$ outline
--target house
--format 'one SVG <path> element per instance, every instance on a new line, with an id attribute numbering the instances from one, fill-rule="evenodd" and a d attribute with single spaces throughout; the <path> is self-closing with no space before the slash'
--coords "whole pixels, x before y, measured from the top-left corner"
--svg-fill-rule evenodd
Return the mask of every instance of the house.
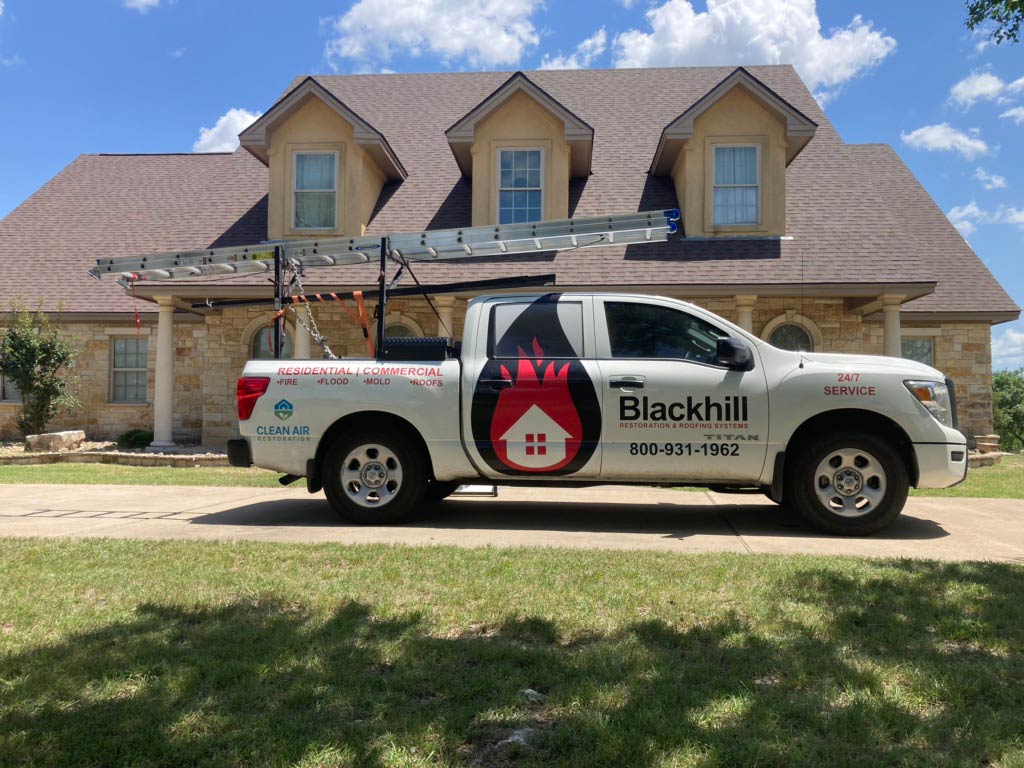
<path id="1" fill-rule="evenodd" d="M 241 147 L 231 154 L 83 155 L 73 162 L 0 222 L 0 308 L 17 301 L 49 310 L 79 347 L 80 410 L 60 421 L 108 438 L 133 427 L 154 428 L 157 445 L 186 441 L 220 445 L 235 431 L 235 380 L 247 357 L 269 355 L 268 312 L 260 307 L 197 308 L 207 299 L 269 297 L 267 279 L 249 276 L 140 284 L 133 293 L 85 276 L 95 258 L 252 243 L 269 239 L 382 233 L 679 207 L 684 236 L 665 243 L 421 265 L 416 272 L 424 284 L 552 272 L 563 289 L 622 289 L 684 298 L 701 304 L 779 346 L 824 351 L 901 355 L 931 363 L 956 379 L 962 427 L 970 436 L 992 431 L 990 327 L 1019 317 L 1019 309 L 888 145 L 847 145 L 791 66 L 603 70 L 318 76 L 298 78 L 240 138 Z M 362 336 L 342 306 L 316 307 L 317 323 L 339 355 L 365 356 Z M 441 325 L 422 299 L 389 303 L 388 335 L 435 335 Z M 371 266 L 317 270 L 306 278 L 306 290 L 349 290 L 373 286 L 376 270 Z M 469 294 L 437 296 L 441 320 L 459 335 Z M 285 353 L 300 358 L 312 356 L 310 334 L 291 323 Z M 0 423 L 11 432 L 17 392 L 3 383 Z"/>

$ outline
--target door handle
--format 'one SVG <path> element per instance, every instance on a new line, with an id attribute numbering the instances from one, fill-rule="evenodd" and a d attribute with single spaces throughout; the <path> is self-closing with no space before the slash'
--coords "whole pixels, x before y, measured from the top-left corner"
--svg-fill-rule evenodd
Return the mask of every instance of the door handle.
<path id="1" fill-rule="evenodd" d="M 639 378 L 618 378 L 609 380 L 609 387 L 620 389 L 639 389 L 644 388 L 645 384 L 644 380 Z"/>
<path id="2" fill-rule="evenodd" d="M 497 378 L 499 379 L 484 379 L 480 380 L 480 384 L 486 386 L 495 391 L 510 388 L 513 386 L 513 382 L 509 379 Z"/>

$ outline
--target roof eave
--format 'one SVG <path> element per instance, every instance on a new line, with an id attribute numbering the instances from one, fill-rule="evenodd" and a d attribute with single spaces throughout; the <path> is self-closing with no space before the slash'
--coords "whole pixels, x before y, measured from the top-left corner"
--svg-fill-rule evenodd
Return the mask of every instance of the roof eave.
<path id="1" fill-rule="evenodd" d="M 562 104 L 522 72 L 516 72 L 494 91 L 446 130 L 445 134 L 460 169 L 465 176 L 472 176 L 472 161 L 468 151 L 474 140 L 476 125 L 490 114 L 509 98 L 520 91 L 525 93 L 562 121 L 564 126 L 564 139 L 570 145 L 571 174 L 574 178 L 590 176 L 594 128 Z"/>
<path id="2" fill-rule="evenodd" d="M 281 98 L 263 115 L 239 135 L 240 145 L 252 154 L 265 165 L 269 164 L 269 135 L 275 124 L 285 117 L 307 98 L 318 98 L 353 127 L 355 142 L 371 155 L 388 180 L 404 180 L 409 175 L 384 135 L 346 105 L 312 77 L 307 77 Z"/>
<path id="3" fill-rule="evenodd" d="M 816 134 L 817 124 L 742 67 L 738 67 L 664 128 L 649 170 L 654 175 L 669 175 L 682 147 L 693 135 L 695 120 L 710 108 L 735 87 L 743 87 L 782 115 L 786 122 L 787 150 L 786 161 L 787 167 Z"/>

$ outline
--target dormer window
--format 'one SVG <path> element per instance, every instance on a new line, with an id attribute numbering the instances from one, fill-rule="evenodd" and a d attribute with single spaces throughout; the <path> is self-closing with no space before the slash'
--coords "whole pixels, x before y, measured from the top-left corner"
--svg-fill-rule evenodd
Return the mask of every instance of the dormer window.
<path id="1" fill-rule="evenodd" d="M 760 145 L 716 145 L 714 151 L 713 221 L 714 226 L 759 225 L 760 177 Z"/>
<path id="2" fill-rule="evenodd" d="M 295 152 L 294 157 L 294 167 L 293 172 L 294 186 L 293 193 L 294 229 L 336 229 L 337 215 L 337 174 L 338 153 L 333 151 L 318 151 L 316 152 Z"/>
<path id="3" fill-rule="evenodd" d="M 499 176 L 498 199 L 498 224 L 522 223 L 543 220 L 543 149 L 499 149 L 498 154 Z"/>

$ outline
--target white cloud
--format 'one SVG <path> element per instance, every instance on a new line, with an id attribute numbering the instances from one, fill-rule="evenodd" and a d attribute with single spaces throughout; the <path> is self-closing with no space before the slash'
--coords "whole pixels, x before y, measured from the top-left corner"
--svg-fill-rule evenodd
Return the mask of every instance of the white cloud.
<path id="1" fill-rule="evenodd" d="M 239 145 L 238 134 L 250 125 L 260 116 L 259 112 L 254 113 L 238 108 L 232 108 L 219 118 L 212 128 L 200 127 L 199 136 L 193 146 L 193 152 L 201 153 L 222 152 L 233 152 Z"/>
<path id="2" fill-rule="evenodd" d="M 1006 206 L 1000 206 L 992 216 L 992 220 L 996 222 L 1014 225 L 1024 229 L 1024 210 Z"/>
<path id="3" fill-rule="evenodd" d="M 187 51 L 186 47 L 181 47 L 171 51 L 169 55 L 173 58 L 179 59 L 184 57 Z"/>
<path id="4" fill-rule="evenodd" d="M 419 56 L 427 53 L 438 56 L 445 64 L 463 60 L 471 66 L 484 68 L 517 64 L 526 51 L 539 43 L 539 36 L 529 17 L 542 5 L 542 0 L 357 0 L 344 14 L 327 22 L 335 35 L 327 44 L 325 54 L 333 65 L 339 60 L 349 60 L 364 68 L 389 61 L 394 50 L 406 55 Z"/>
<path id="5" fill-rule="evenodd" d="M 953 207 L 946 215 L 948 219 L 961 234 L 965 238 L 969 236 L 975 232 L 978 224 L 984 221 L 988 218 L 988 214 L 984 211 L 973 200 L 966 205 Z"/>
<path id="6" fill-rule="evenodd" d="M 123 0 L 123 7 L 130 9 L 137 10 L 141 13 L 146 13 L 150 10 L 159 7 L 161 0 Z"/>
<path id="7" fill-rule="evenodd" d="M 972 74 L 955 84 L 950 91 L 950 100 L 965 109 L 969 108 L 978 101 L 983 100 L 993 101 L 1000 97 L 1006 87 L 1005 83 L 998 77 L 988 72 L 981 72 Z"/>
<path id="8" fill-rule="evenodd" d="M 990 174 L 982 168 L 977 167 L 973 179 L 980 181 L 985 189 L 990 190 L 1007 187 L 1007 183 L 1006 178 L 996 174 Z"/>
<path id="9" fill-rule="evenodd" d="M 997 336 L 993 328 L 992 341 L 992 348 L 993 368 L 999 370 L 1010 368 L 1016 368 L 1024 365 L 1024 333 L 1013 328 L 1008 328 Z"/>
<path id="10" fill-rule="evenodd" d="M 1024 75 L 1008 84 L 1006 88 L 1007 91 L 1014 94 L 1024 92 Z"/>
<path id="11" fill-rule="evenodd" d="M 540 69 L 579 69 L 589 67 L 593 61 L 606 51 L 607 44 L 607 36 L 604 26 L 595 33 L 581 42 L 576 48 L 574 52 L 568 56 L 559 55 L 552 58 L 545 54 L 540 65 Z"/>
<path id="12" fill-rule="evenodd" d="M 755 2 L 738 2 L 734 0 L 707 0 L 707 11 L 697 12 L 690 0 L 668 0 L 646 12 L 648 30 L 630 30 L 617 36 L 614 42 L 616 67 L 629 67 L 750 63 L 792 63 L 811 89 L 835 88 L 880 62 L 896 48 L 896 40 L 874 28 L 858 14 L 847 26 L 830 30 L 827 36 L 823 35 L 814 0 L 759 0 Z"/>
<path id="13" fill-rule="evenodd" d="M 1015 107 L 1000 114 L 1000 118 L 1013 120 L 1016 125 L 1024 125 L 1024 107 Z"/>
<path id="14" fill-rule="evenodd" d="M 912 147 L 929 151 L 956 151 L 969 160 L 987 153 L 989 148 L 985 141 L 976 135 L 971 136 L 954 128 L 947 123 L 923 126 L 909 133 L 901 132 L 901 138 L 903 142 Z"/>

